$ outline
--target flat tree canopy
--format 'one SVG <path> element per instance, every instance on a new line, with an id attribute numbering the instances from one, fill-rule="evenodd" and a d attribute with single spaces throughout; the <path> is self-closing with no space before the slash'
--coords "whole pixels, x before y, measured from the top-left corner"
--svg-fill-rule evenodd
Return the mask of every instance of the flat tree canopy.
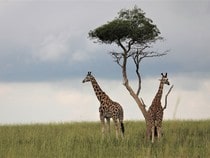
<path id="1" fill-rule="evenodd" d="M 160 32 L 157 27 L 153 24 L 151 19 L 145 17 L 145 13 L 139 8 L 135 6 L 133 10 L 121 10 L 118 14 L 119 16 L 112 21 L 97 28 L 96 29 L 89 32 L 89 37 L 93 39 L 97 39 L 98 41 L 103 43 L 110 44 L 115 43 L 120 46 L 123 42 L 126 42 L 127 49 L 133 45 L 137 45 L 136 44 L 140 45 L 144 45 L 148 43 L 154 42 L 158 39 L 161 39 L 160 35 L 159 37 Z"/>

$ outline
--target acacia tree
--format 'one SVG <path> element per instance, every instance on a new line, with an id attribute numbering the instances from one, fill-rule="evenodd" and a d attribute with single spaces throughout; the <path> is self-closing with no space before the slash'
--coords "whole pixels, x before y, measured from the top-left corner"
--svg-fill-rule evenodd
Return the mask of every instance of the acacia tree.
<path id="1" fill-rule="evenodd" d="M 152 20 L 146 17 L 144 12 L 139 8 L 136 5 L 132 10 L 128 10 L 124 9 L 119 12 L 117 17 L 113 20 L 89 32 L 89 37 L 97 42 L 107 44 L 115 44 L 123 50 L 120 52 L 110 52 L 111 56 L 113 57 L 115 62 L 121 67 L 122 71 L 123 83 L 126 88 L 137 104 L 141 111 L 144 116 L 146 123 L 149 117 L 143 101 L 139 96 L 141 88 L 141 83 L 140 64 L 142 59 L 154 57 L 159 57 L 165 55 L 167 51 L 160 53 L 151 50 L 152 44 L 159 40 L 164 39 L 160 36 L 160 32 L 156 25 L 154 25 Z M 135 90 L 130 86 L 128 77 L 127 72 L 127 65 L 129 58 L 134 62 L 132 62 L 135 66 L 135 72 L 137 76 L 137 89 Z"/>

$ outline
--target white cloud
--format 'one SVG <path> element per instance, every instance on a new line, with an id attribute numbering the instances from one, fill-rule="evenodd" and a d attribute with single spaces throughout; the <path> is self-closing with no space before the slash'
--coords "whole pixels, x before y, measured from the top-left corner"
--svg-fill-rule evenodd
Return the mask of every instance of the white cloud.
<path id="1" fill-rule="evenodd" d="M 88 60 L 94 57 L 94 55 L 97 51 L 99 48 L 98 46 L 87 39 L 87 35 L 82 32 L 79 32 L 75 30 L 75 32 L 70 31 L 67 29 L 62 32 L 58 32 L 58 33 L 55 32 L 45 36 L 43 38 L 40 42 L 33 46 L 33 50 L 32 55 L 39 60 L 44 61 L 51 61 L 56 62 L 60 60 L 69 60 L 69 62 L 79 62 L 83 61 Z"/>
<path id="2" fill-rule="evenodd" d="M 182 76 L 184 77 L 178 76 L 180 77 L 175 77 L 173 78 L 175 87 L 171 94 L 170 99 L 170 103 L 169 105 L 171 109 L 170 111 L 174 113 L 174 111 L 177 107 L 176 118 L 187 119 L 209 119 L 210 117 L 209 113 L 210 107 L 209 109 L 208 103 L 210 99 L 208 95 L 210 91 L 210 82 L 209 78 L 201 79 L 203 78 L 192 78 L 192 76 Z M 169 117 L 172 118 L 174 117 Z"/>
<path id="3" fill-rule="evenodd" d="M 85 95 L 82 93 L 78 91 L 74 90 L 62 90 L 58 92 L 57 91 L 56 98 L 56 99 L 59 104 L 59 105 L 70 106 L 79 106 L 83 104 L 83 105 L 85 104 L 89 104 L 91 101 L 91 95 Z"/>
<path id="4" fill-rule="evenodd" d="M 12 90 L 11 87 L 7 86 L 8 85 L 1 84 L 0 87 L 0 97 L 3 98 L 6 96 L 8 96 L 8 94 L 10 94 Z"/>
<path id="5" fill-rule="evenodd" d="M 46 36 L 42 43 L 41 42 L 39 49 L 38 47 L 38 52 L 33 53 L 36 55 L 37 55 L 40 60 L 49 61 L 47 60 L 51 61 L 58 60 L 66 54 L 68 50 L 68 44 L 69 46 L 68 39 L 69 41 L 69 36 L 64 34 L 65 33 L 61 33 L 57 35 L 50 34 L 52 35 L 50 35 Z"/>

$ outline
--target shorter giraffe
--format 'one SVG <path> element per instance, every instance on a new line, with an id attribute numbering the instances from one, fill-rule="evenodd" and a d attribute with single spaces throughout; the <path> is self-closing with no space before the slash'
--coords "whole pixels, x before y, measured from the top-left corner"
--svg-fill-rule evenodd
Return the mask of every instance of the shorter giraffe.
<path id="1" fill-rule="evenodd" d="M 161 105 L 161 101 L 163 90 L 164 83 L 165 84 L 170 85 L 170 84 L 167 77 L 167 72 L 164 76 L 161 72 L 162 78 L 160 79 L 160 83 L 158 91 L 155 96 L 155 97 L 152 102 L 152 104 L 148 110 L 147 130 L 147 136 L 152 138 L 152 143 L 154 143 L 154 137 L 157 136 L 159 140 L 161 136 L 161 131 L 163 115 L 163 110 L 164 110 L 162 106 Z"/>
<path id="2" fill-rule="evenodd" d="M 99 110 L 101 123 L 102 125 L 102 133 L 104 136 L 105 130 L 105 118 L 107 121 L 108 127 L 108 131 L 110 131 L 110 118 L 112 118 L 114 122 L 116 131 L 116 136 L 118 139 L 119 127 L 121 130 L 121 135 L 123 138 L 124 134 L 123 114 L 123 110 L 120 104 L 111 100 L 108 95 L 104 92 L 102 90 L 95 79 L 91 73 L 92 72 L 88 72 L 88 73 L 84 80 L 83 79 L 83 83 L 87 82 L 91 82 L 97 98 L 99 100 L 100 104 Z"/>

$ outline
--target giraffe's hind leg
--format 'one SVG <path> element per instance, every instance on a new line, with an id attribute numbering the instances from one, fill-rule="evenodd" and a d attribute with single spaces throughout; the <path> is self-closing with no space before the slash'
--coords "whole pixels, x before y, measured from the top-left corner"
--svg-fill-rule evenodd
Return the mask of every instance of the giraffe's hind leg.
<path id="1" fill-rule="evenodd" d="M 162 135 L 162 129 L 161 131 L 162 123 L 162 117 L 160 118 L 159 119 L 157 123 L 157 136 L 158 140 L 160 140 Z"/>
<path id="2" fill-rule="evenodd" d="M 155 130 L 155 126 L 152 126 L 151 130 L 152 138 L 152 143 L 154 143 Z"/>
<path id="3" fill-rule="evenodd" d="M 117 119 L 114 119 L 113 117 L 114 125 L 115 125 L 116 137 L 118 140 L 119 130 L 119 125 Z"/>
<path id="4" fill-rule="evenodd" d="M 158 140 L 160 140 L 162 134 L 161 127 L 157 127 L 157 132 Z"/>

